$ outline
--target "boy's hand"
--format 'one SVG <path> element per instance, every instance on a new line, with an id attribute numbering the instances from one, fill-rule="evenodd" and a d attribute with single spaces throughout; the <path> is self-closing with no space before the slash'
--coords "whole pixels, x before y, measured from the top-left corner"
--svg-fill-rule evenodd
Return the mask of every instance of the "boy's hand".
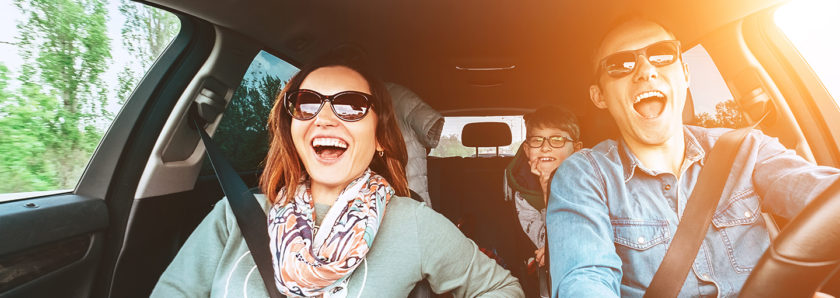
<path id="1" fill-rule="evenodd" d="M 548 185 L 550 178 L 551 173 L 557 168 L 551 163 L 549 162 L 543 162 L 539 160 L 539 157 L 537 157 L 529 160 L 530 169 L 533 174 L 538 176 L 544 194 L 547 194 Z"/>
<path id="2" fill-rule="evenodd" d="M 544 246 L 535 251 L 535 258 L 541 268 L 545 266 L 545 248 Z"/>

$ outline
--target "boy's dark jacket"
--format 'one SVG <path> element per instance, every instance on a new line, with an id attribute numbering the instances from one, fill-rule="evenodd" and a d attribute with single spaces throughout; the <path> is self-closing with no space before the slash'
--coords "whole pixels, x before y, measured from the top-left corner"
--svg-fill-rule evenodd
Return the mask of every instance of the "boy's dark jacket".
<path id="1" fill-rule="evenodd" d="M 546 207 L 543 198 L 543 194 L 538 177 L 531 172 L 527 157 L 524 151 L 524 142 L 518 150 L 514 158 L 506 168 L 505 173 L 505 186 L 506 198 L 513 200 L 516 191 L 520 192 L 520 195 L 533 207 L 537 210 L 541 210 Z"/>

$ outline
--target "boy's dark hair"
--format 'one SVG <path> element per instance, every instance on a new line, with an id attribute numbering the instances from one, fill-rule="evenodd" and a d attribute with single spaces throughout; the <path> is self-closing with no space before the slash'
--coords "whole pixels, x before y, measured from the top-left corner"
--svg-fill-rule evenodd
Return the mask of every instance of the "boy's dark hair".
<path id="1" fill-rule="evenodd" d="M 577 118 L 573 113 L 566 109 L 558 106 L 545 106 L 523 116 L 526 127 L 526 132 L 538 128 L 558 128 L 569 133 L 572 138 L 577 142 L 580 138 L 580 130 Z"/>

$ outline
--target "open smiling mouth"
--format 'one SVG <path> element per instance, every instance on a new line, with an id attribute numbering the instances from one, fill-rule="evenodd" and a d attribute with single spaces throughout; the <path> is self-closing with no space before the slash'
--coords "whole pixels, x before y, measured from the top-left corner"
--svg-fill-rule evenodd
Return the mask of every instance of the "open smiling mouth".
<path id="1" fill-rule="evenodd" d="M 320 159 L 327 160 L 334 160 L 340 158 L 345 152 L 348 148 L 348 143 L 340 139 L 336 138 L 317 137 L 313 139 L 311 144 L 316 154 Z"/>
<path id="2" fill-rule="evenodd" d="M 649 119 L 658 117 L 663 112 L 666 102 L 666 96 L 660 91 L 647 91 L 635 96 L 633 106 L 637 113 L 644 117 Z"/>

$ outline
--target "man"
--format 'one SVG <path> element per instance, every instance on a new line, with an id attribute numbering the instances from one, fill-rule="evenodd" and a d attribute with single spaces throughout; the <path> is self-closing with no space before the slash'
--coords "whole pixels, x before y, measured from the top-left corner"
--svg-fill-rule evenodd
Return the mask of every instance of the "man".
<path id="1" fill-rule="evenodd" d="M 597 75 L 590 89 L 591 100 L 598 108 L 608 110 L 618 127 L 622 139 L 605 141 L 590 149 L 585 149 L 567 159 L 557 171 L 577 175 L 554 175 L 548 204 L 547 223 L 551 266 L 552 290 L 555 295 L 578 297 L 642 296 L 649 285 L 671 242 L 704 163 L 703 159 L 726 129 L 709 129 L 683 125 L 681 116 L 686 97 L 689 73 L 680 56 L 679 44 L 671 33 L 656 23 L 638 17 L 617 24 L 602 40 L 593 62 Z M 773 139 L 753 130 L 745 139 L 739 150 L 712 222 L 680 292 L 680 296 L 735 296 L 770 242 L 761 211 L 768 211 L 789 219 L 840 177 L 838 169 L 812 165 Z"/>
<path id="2" fill-rule="evenodd" d="M 535 249 L 528 260 L 530 266 L 537 267 L 545 267 L 545 210 L 547 196 L 546 192 L 551 175 L 560 164 L 567 158 L 582 147 L 580 140 L 580 130 L 576 116 L 569 111 L 557 106 L 546 106 L 524 116 L 526 131 L 526 138 L 514 158 L 506 168 L 504 177 L 506 200 L 513 200 L 517 216 L 524 233 L 533 244 Z M 522 279 L 531 278 L 539 279 L 539 288 L 524 289 L 527 293 L 532 290 L 537 290 L 547 295 L 548 285 L 536 275 L 527 274 L 530 276 L 519 276 L 522 285 L 528 284 Z M 536 271 L 544 277 L 545 271 Z"/>

